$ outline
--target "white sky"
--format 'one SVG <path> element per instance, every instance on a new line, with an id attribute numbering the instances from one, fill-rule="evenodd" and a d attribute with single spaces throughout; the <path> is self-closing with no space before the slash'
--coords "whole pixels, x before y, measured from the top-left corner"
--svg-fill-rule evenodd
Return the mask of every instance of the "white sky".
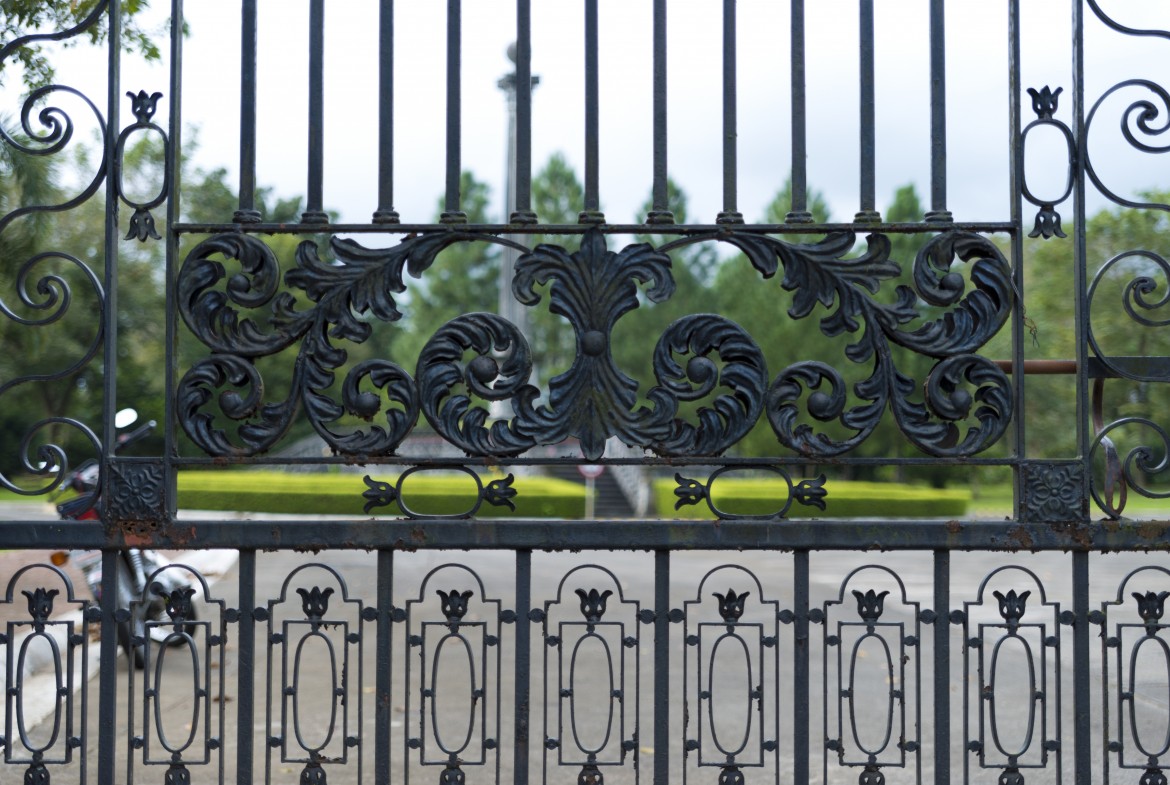
<path id="1" fill-rule="evenodd" d="M 959 220 L 1009 220 L 1006 0 L 953 0 L 947 4 L 949 206 Z M 340 211 L 342 221 L 367 222 L 376 205 L 377 17 L 375 0 L 331 0 L 327 4 L 325 207 Z M 635 221 L 651 187 L 651 0 L 601 0 L 601 200 L 611 223 Z M 672 0 L 669 4 L 669 157 L 671 173 L 690 195 L 690 221 L 713 221 L 721 207 L 720 3 L 709 0 Z M 398 0 L 396 22 L 395 206 L 405 222 L 431 221 L 444 184 L 445 1 Z M 858 208 L 857 0 L 813 0 L 807 3 L 808 183 L 826 194 L 835 220 L 849 220 Z M 739 0 L 739 210 L 756 221 L 790 170 L 788 3 L 783 0 Z M 929 200 L 929 93 L 927 0 L 884 0 L 877 4 L 877 204 L 884 210 L 898 186 L 914 181 L 926 206 Z M 304 193 L 306 173 L 308 0 L 260 0 L 260 29 L 258 181 L 282 196 Z M 235 183 L 239 113 L 239 0 L 186 0 L 190 31 L 184 54 L 184 124 L 199 128 L 199 166 L 227 166 Z M 542 80 L 533 97 L 533 171 L 560 150 L 583 176 L 584 152 L 583 0 L 536 0 L 533 4 L 533 70 Z M 497 217 L 502 214 L 506 119 L 504 97 L 495 82 L 511 69 L 504 52 L 514 36 L 514 1 L 464 0 L 463 166 L 491 184 Z M 1064 86 L 1058 118 L 1071 119 L 1071 53 L 1069 0 L 1024 0 L 1023 87 Z M 1167 85 L 1170 41 L 1124 37 L 1089 19 L 1087 93 L 1090 103 L 1120 79 L 1144 77 Z M 1090 148 L 1109 184 L 1123 194 L 1170 185 L 1166 158 L 1121 148 L 1117 112 L 1131 101 L 1155 96 L 1135 88 L 1114 100 L 1095 125 Z M 1042 196 L 1064 188 L 1063 146 L 1056 134 L 1036 133 L 1030 143 L 1028 161 L 1032 190 Z M 70 52 L 59 68 L 59 79 L 105 101 L 103 65 Z M 1126 25 L 1170 27 L 1170 2 L 1104 2 Z M 148 67 L 126 61 L 122 89 L 168 92 L 167 64 Z M 20 99 L 5 97 L 5 113 L 16 116 Z M 1025 123 L 1032 118 L 1028 96 L 1023 96 Z M 84 113 L 70 106 L 81 127 Z M 155 121 L 166 124 L 164 106 Z"/>

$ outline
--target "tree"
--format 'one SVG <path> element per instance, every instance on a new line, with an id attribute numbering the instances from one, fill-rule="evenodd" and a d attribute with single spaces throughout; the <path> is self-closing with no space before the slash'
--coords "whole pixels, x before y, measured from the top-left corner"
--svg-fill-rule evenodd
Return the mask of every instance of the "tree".
<path id="1" fill-rule="evenodd" d="M 447 322 L 463 313 L 476 312 L 496 312 L 498 304 L 499 247 L 490 243 L 456 243 L 439 254 L 434 264 L 417 281 L 407 278 L 408 291 L 402 308 L 403 320 L 390 337 L 390 358 L 413 375 L 417 361 L 427 341 Z M 469 223 L 489 223 L 490 187 L 465 170 L 461 175 L 460 190 L 463 196 L 461 208 L 466 214 Z M 437 202 L 436 221 L 443 210 L 443 201 L 441 197 Z"/>
<path id="2" fill-rule="evenodd" d="M 21 78 L 27 89 L 32 90 L 53 82 L 55 73 L 39 42 L 28 42 L 10 52 L 7 48 L 25 35 L 64 32 L 84 25 L 78 35 L 96 44 L 106 40 L 107 26 L 100 18 L 99 0 L 4 0 L 0 24 L 0 87 L 10 72 L 7 67 L 14 61 L 22 66 Z M 148 60 L 159 60 L 160 51 L 154 42 L 163 32 L 145 29 L 140 25 L 141 14 L 149 8 L 149 0 L 122 0 L 122 51 L 140 53 Z M 80 37 L 65 39 L 64 46 L 73 45 Z"/>

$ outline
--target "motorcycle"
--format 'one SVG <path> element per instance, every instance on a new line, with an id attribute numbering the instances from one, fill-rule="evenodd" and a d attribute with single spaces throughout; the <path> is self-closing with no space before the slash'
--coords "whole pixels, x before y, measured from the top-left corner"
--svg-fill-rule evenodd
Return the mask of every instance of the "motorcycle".
<path id="1" fill-rule="evenodd" d="M 131 609 L 130 619 L 116 622 L 117 641 L 138 669 L 145 666 L 145 645 L 134 646 L 135 639 L 166 645 L 181 645 L 185 640 L 184 636 L 170 634 L 169 626 L 150 625 L 147 636 L 148 622 L 168 622 L 165 597 L 177 589 L 194 588 L 183 582 L 179 570 L 163 570 L 171 563 L 159 553 L 144 549 L 131 548 L 118 552 L 115 564 L 118 607 Z M 99 518 L 100 498 L 100 464 L 91 458 L 64 476 L 58 494 L 74 491 L 75 496 L 57 505 L 57 511 L 63 520 L 95 520 Z M 53 565 L 60 566 L 72 560 L 81 571 L 97 602 L 101 602 L 103 569 L 101 551 L 59 551 L 51 555 Z M 134 429 L 116 436 L 115 452 L 119 452 L 150 435 L 157 423 L 151 420 Z M 122 431 L 137 421 L 137 411 L 126 409 L 116 413 L 115 428 Z M 185 615 L 188 622 L 195 621 L 194 607 Z M 195 631 L 190 623 L 185 630 L 189 636 Z M 142 603 L 148 580 L 153 582 Z"/>

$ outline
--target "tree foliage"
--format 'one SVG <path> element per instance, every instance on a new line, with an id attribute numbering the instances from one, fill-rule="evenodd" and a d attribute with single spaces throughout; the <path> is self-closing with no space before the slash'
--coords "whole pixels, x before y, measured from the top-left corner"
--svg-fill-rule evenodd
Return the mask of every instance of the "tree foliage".
<path id="1" fill-rule="evenodd" d="M 62 45 L 71 46 L 81 39 L 98 44 L 106 39 L 108 26 L 102 17 L 105 5 L 99 0 L 3 0 L 0 16 L 0 47 L 27 35 L 63 33 L 84 25 L 78 36 L 64 39 Z M 143 13 L 149 8 L 150 0 L 121 0 L 123 52 L 137 52 L 149 60 L 159 60 L 160 51 L 155 41 L 162 38 L 162 31 L 144 28 L 141 23 Z M 32 90 L 51 83 L 55 76 L 54 70 L 44 51 L 44 44 L 37 40 L 17 47 L 9 59 L 0 60 L 0 85 L 4 84 L 11 70 L 11 61 L 21 65 L 21 78 L 26 88 Z"/>

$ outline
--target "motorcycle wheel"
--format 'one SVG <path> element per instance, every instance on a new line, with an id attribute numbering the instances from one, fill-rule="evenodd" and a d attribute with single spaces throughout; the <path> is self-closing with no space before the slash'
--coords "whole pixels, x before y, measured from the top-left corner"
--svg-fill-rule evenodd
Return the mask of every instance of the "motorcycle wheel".
<path id="1" fill-rule="evenodd" d="M 133 588 L 132 573 L 123 555 L 116 560 L 117 607 L 121 609 L 127 609 L 131 615 L 129 620 L 116 623 L 117 639 L 120 646 L 127 654 L 136 669 L 143 669 L 145 665 L 145 654 L 143 646 L 133 646 L 134 637 L 144 639 L 145 630 L 141 608 L 135 610 L 131 602 L 136 599 Z"/>

